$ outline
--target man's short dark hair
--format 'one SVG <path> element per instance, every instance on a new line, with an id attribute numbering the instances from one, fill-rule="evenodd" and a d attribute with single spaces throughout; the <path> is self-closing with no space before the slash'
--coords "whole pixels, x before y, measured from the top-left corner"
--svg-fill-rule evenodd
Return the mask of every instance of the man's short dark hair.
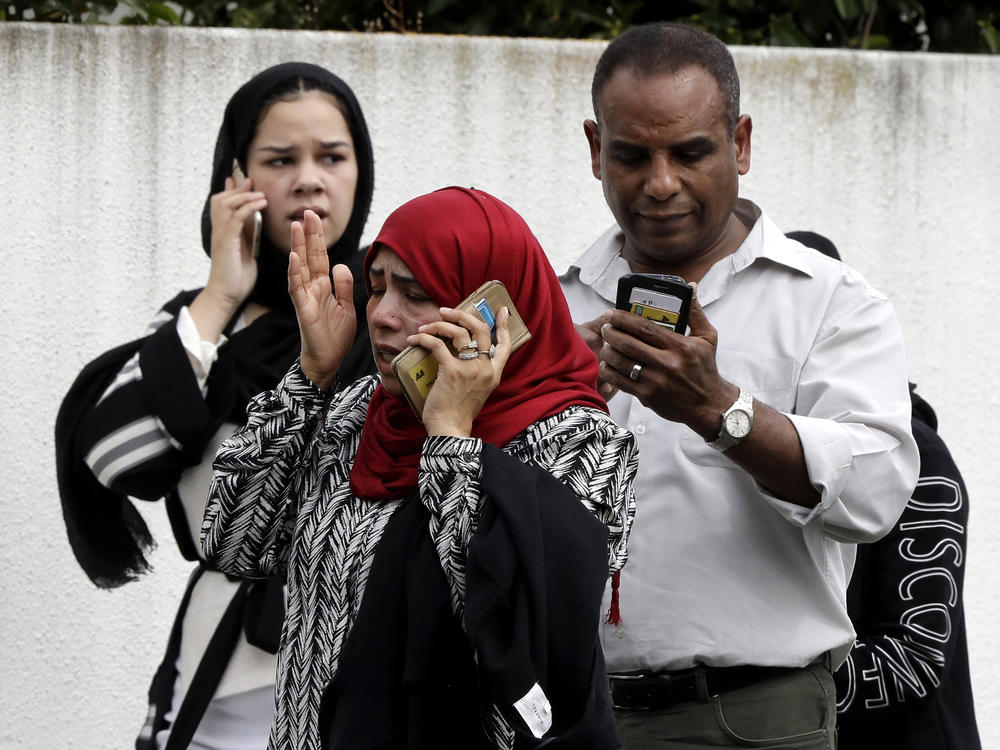
<path id="1" fill-rule="evenodd" d="M 612 41 L 602 54 L 597 63 L 592 84 L 592 98 L 596 121 L 601 122 L 598 99 L 603 87 L 618 69 L 627 68 L 640 77 L 675 73 L 689 66 L 701 67 L 716 80 L 723 97 L 727 130 L 732 135 L 739 116 L 740 88 L 739 79 L 733 58 L 725 44 L 710 34 L 688 26 L 669 23 L 655 23 L 630 28 Z"/>

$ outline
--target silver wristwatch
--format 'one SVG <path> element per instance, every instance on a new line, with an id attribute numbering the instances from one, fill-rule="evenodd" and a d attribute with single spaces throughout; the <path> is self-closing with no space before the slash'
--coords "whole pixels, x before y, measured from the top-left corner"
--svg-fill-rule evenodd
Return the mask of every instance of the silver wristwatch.
<path id="1" fill-rule="evenodd" d="M 722 425 L 719 435 L 715 440 L 707 442 L 707 445 L 721 452 L 727 450 L 740 442 L 748 436 L 754 424 L 753 398 L 740 388 L 738 399 L 722 414 Z"/>

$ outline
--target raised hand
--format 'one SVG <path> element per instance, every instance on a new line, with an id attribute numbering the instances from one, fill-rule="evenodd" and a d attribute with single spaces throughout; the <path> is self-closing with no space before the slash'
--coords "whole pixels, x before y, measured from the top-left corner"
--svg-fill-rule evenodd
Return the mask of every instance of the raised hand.
<path id="1" fill-rule="evenodd" d="M 465 437 L 470 435 L 473 423 L 489 396 L 500 382 L 502 372 L 511 352 L 511 342 L 508 324 L 510 311 L 505 306 L 496 315 L 497 343 L 492 349 L 489 327 L 476 315 L 449 308 L 440 308 L 443 320 L 422 325 L 416 334 L 408 337 L 407 344 L 422 346 L 431 351 L 438 361 L 438 374 L 425 402 L 422 419 L 429 435 L 448 435 Z M 453 355 L 443 339 L 451 340 L 452 347 L 461 354 L 477 352 L 475 358 L 461 359 Z"/>
<path id="2" fill-rule="evenodd" d="M 296 311 L 301 337 L 301 367 L 306 376 L 319 388 L 325 390 L 333 383 L 341 363 L 351 348 L 356 330 L 356 315 L 353 300 L 353 277 L 347 266 L 340 264 L 333 267 L 332 280 L 321 218 L 312 211 L 306 210 L 302 222 L 293 222 L 291 226 L 291 247 L 288 270 L 289 291 Z"/>

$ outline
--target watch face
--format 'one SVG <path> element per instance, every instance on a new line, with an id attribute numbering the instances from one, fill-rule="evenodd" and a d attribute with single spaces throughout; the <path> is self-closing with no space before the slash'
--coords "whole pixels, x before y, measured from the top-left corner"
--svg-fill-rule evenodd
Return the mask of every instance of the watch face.
<path id="1" fill-rule="evenodd" d="M 750 416 L 747 412 L 740 410 L 734 410 L 727 415 L 726 420 L 726 431 L 735 438 L 743 438 L 748 434 L 751 428 Z"/>

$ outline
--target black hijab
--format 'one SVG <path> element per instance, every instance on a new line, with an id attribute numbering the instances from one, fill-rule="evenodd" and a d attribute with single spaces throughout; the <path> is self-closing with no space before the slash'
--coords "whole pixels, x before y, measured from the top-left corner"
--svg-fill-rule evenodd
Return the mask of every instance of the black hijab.
<path id="1" fill-rule="evenodd" d="M 80 565 L 96 585 L 107 588 L 122 585 L 149 569 L 144 553 L 154 544 L 147 526 L 128 498 L 100 485 L 83 460 L 79 437 L 82 425 L 97 399 L 121 368 L 137 351 L 142 362 L 144 348 L 163 344 L 158 339 L 176 335 L 166 326 L 152 335 L 115 348 L 87 365 L 72 385 L 59 410 L 55 428 L 57 478 L 69 540 Z M 369 212 L 373 189 L 373 154 L 367 127 L 354 93 L 343 81 L 321 67 L 304 63 L 285 63 L 266 69 L 242 86 L 229 101 L 217 141 L 209 196 L 222 190 L 236 158 L 246 173 L 246 156 L 264 106 L 280 95 L 301 89 L 317 89 L 334 95 L 350 128 L 358 164 L 358 180 L 351 217 L 343 236 L 329 248 L 331 262 L 348 264 L 355 278 L 354 297 L 358 326 L 354 343 L 337 376 L 341 386 L 375 371 L 365 317 L 366 294 L 359 241 Z M 257 284 L 248 299 L 269 308 L 269 312 L 234 334 L 231 330 L 238 313 L 227 328 L 228 343 L 220 349 L 219 357 L 210 374 L 206 404 L 216 423 L 200 425 L 187 448 L 201 451 L 222 420 L 245 424 L 247 399 L 275 386 L 298 355 L 301 346 L 296 318 L 287 290 L 287 258 L 266 236 L 262 236 Z M 197 555 L 185 523 L 174 523 L 173 512 L 170 519 L 182 553 L 191 560 Z M 155 390 L 169 386 L 169 373 L 144 372 L 144 385 Z M 163 308 L 172 315 L 195 297 L 197 290 L 180 294 Z M 211 229 L 208 199 L 202 217 L 203 248 L 210 255 Z M 175 488 L 167 494 L 168 513 L 178 502 Z"/>

